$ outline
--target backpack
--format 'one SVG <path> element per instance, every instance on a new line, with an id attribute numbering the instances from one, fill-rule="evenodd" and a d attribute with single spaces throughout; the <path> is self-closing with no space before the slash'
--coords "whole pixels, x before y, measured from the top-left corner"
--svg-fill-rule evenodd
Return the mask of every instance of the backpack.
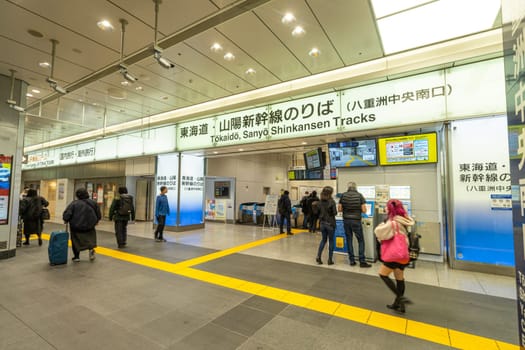
<path id="1" fill-rule="evenodd" d="M 121 195 L 120 198 L 120 205 L 117 211 L 119 215 L 121 215 L 126 216 L 130 214 L 132 209 L 132 197 L 127 195 Z"/>
<path id="2" fill-rule="evenodd" d="M 419 240 L 422 236 L 416 233 L 408 233 L 409 243 L 409 253 L 410 261 L 414 261 L 418 259 L 419 254 L 420 250 L 420 245 Z"/>
<path id="3" fill-rule="evenodd" d="M 314 215 L 318 215 L 320 210 L 319 209 L 319 202 L 320 201 L 316 200 L 311 203 L 312 212 Z"/>
<path id="4" fill-rule="evenodd" d="M 25 202 L 26 200 L 25 207 L 23 218 L 26 220 L 35 220 L 40 219 L 40 217 L 43 207 L 42 208 L 42 203 L 40 197 L 36 196 L 38 197 L 32 197 L 24 199 Z"/>

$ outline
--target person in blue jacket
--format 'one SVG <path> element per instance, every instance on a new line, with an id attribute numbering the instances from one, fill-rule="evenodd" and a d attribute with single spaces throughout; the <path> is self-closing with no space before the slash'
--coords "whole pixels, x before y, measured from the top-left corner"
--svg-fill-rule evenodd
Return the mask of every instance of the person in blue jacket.
<path id="1" fill-rule="evenodd" d="M 166 186 L 160 186 L 160 193 L 156 199 L 155 214 L 158 224 L 156 229 L 154 233 L 156 243 L 157 242 L 167 242 L 163 237 L 163 231 L 165 226 L 166 216 L 170 214 L 170 211 L 168 201 L 166 194 L 168 190 Z"/>

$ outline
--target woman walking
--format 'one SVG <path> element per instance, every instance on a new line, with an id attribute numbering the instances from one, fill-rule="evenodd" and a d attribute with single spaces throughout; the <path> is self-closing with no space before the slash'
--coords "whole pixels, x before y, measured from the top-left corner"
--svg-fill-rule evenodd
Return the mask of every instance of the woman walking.
<path id="1" fill-rule="evenodd" d="M 319 205 L 319 211 L 320 225 L 322 236 L 319 246 L 316 261 L 319 265 L 323 263 L 321 257 L 323 250 L 328 239 L 329 247 L 328 265 L 334 264 L 333 259 L 334 243 L 334 239 L 336 222 L 335 217 L 337 214 L 337 207 L 335 202 L 332 197 L 333 191 L 333 187 L 327 186 L 322 189 Z"/>
<path id="2" fill-rule="evenodd" d="M 73 256 L 72 260 L 75 262 L 80 262 L 79 256 L 81 250 L 89 250 L 89 260 L 95 260 L 95 249 L 97 246 L 97 239 L 95 227 L 101 218 L 101 214 L 100 209 L 95 201 L 89 199 L 89 194 L 85 188 L 81 188 L 76 191 L 76 196 L 78 199 L 70 203 L 63 213 L 63 221 L 70 224 L 71 237 Z"/>
<path id="3" fill-rule="evenodd" d="M 378 240 L 382 242 L 393 239 L 395 234 L 399 234 L 403 235 L 406 242 L 407 252 L 406 259 L 398 261 L 384 261 L 379 271 L 379 276 L 387 286 L 395 295 L 395 301 L 391 304 L 387 305 L 387 307 L 401 313 L 405 313 L 406 305 L 412 303 L 404 295 L 405 291 L 404 270 L 409 263 L 408 252 L 408 239 L 407 232 L 409 227 L 414 225 L 414 220 L 409 217 L 401 202 L 396 199 L 390 199 L 387 203 L 386 209 L 387 213 L 387 217 L 386 221 L 375 228 L 375 234 Z M 393 271 L 396 282 L 392 281 L 389 276 Z"/>

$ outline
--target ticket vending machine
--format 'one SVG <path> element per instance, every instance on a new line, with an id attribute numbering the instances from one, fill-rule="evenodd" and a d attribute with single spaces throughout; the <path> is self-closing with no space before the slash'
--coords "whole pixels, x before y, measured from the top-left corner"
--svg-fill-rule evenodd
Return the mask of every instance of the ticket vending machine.
<path id="1" fill-rule="evenodd" d="M 377 260 L 376 251 L 376 247 L 374 231 L 375 225 L 374 219 L 375 205 L 374 201 L 366 200 L 367 212 L 362 214 L 362 224 L 365 247 L 365 257 L 367 261 L 375 262 Z M 334 250 L 336 253 L 347 254 L 348 248 L 344 228 L 343 219 L 341 215 L 336 218 L 335 244 Z M 358 243 L 354 234 L 353 239 L 354 256 L 358 259 Z"/>

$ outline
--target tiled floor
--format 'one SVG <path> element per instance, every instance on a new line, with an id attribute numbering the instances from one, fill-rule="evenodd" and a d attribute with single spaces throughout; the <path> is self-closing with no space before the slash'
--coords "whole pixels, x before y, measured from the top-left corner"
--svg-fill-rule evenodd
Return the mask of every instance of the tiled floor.
<path id="1" fill-rule="evenodd" d="M 405 280 L 424 284 L 508 298 L 516 299 L 515 277 L 503 276 L 450 269 L 446 264 L 427 261 L 418 261 L 415 269 L 406 269 Z M 165 236 L 169 241 L 194 246 L 218 250 L 222 250 L 256 240 L 276 233 L 279 231 L 263 231 L 261 227 L 245 225 L 234 225 L 218 223 L 206 223 L 206 229 L 177 233 L 165 231 Z M 310 265 L 315 265 L 315 258 L 320 238 L 320 233 L 312 234 L 306 232 L 296 236 L 290 241 L 278 241 L 241 252 L 244 254 Z M 366 274 L 376 277 L 380 264 L 375 264 L 371 269 L 362 269 L 356 266 L 352 267 L 347 264 L 347 256 L 342 254 L 335 254 L 335 265 L 329 266 L 325 264 L 318 267 Z M 136 236 L 150 238 L 153 231 L 151 223 L 143 223 L 129 224 L 129 233 Z M 99 226 L 105 230 L 113 230 L 111 222 L 104 222 Z M 327 246 L 325 252 L 325 260 L 327 253 Z"/>
<path id="2" fill-rule="evenodd" d="M 99 246 L 111 248 L 109 256 L 101 247 L 96 262 L 90 263 L 85 252 L 81 253 L 81 262 L 54 267 L 47 265 L 47 243 L 42 247 L 32 244 L 19 250 L 16 258 L 0 261 L 0 349 L 293 349 L 438 349 L 451 342 L 460 348 L 498 349 L 498 342 L 518 343 L 514 278 L 447 269 L 444 264 L 419 261 L 415 269 L 407 269 L 407 293 L 415 302 L 401 319 L 383 306 L 393 298 L 376 276 L 379 263 L 367 270 L 349 266 L 344 255 L 337 255 L 335 266 L 316 265 L 314 259 L 320 235 L 304 233 L 265 242 L 252 248 L 194 264 L 190 274 L 177 272 L 176 265 L 218 251 L 238 246 L 273 236 L 277 232 L 263 231 L 261 227 L 207 223 L 205 229 L 182 233 L 166 232 L 167 243 L 153 242 L 151 223 L 129 224 L 129 246 L 124 253 L 117 251 L 111 223 L 103 222 L 98 227 Z M 367 324 L 351 321 L 322 310 L 334 302 L 372 312 Z M 444 341 L 425 341 L 425 332 L 411 331 L 416 322 L 437 332 L 450 329 Z M 297 294 L 299 298 L 320 298 L 315 307 L 302 307 L 300 302 L 283 302 L 278 296 L 285 291 Z M 200 272 L 233 278 L 223 286 L 217 281 L 195 278 Z M 235 287 L 239 280 L 253 282 L 254 293 L 246 293 Z M 451 336 L 464 333 L 484 337 L 469 339 L 466 343 L 452 342 Z M 255 292 L 262 285 L 275 289 L 273 297 L 267 293 Z M 163 262 L 173 264 L 165 272 L 153 267 Z M 60 225 L 48 223 L 45 231 L 57 229 Z M 397 332 L 394 327 L 402 321 L 405 326 Z M 147 265 L 140 262 L 141 256 L 149 258 Z"/>

